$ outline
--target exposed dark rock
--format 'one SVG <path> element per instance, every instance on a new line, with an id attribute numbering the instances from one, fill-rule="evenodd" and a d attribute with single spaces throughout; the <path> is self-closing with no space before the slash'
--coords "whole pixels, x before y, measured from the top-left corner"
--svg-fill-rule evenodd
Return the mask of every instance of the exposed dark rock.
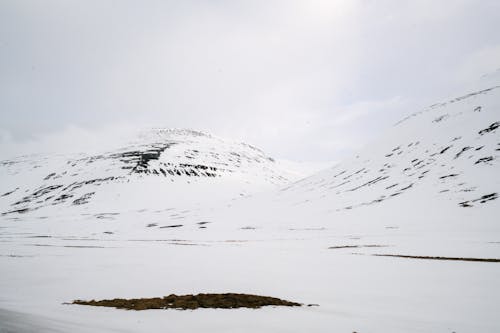
<path id="1" fill-rule="evenodd" d="M 497 129 L 500 125 L 500 122 L 493 122 L 489 127 L 479 131 L 478 134 L 482 135 L 493 131 Z"/>
<path id="2" fill-rule="evenodd" d="M 460 151 L 455 155 L 455 159 L 457 159 L 459 157 L 466 151 L 473 148 L 474 147 L 467 146 L 465 147 L 463 147 L 461 151 Z"/>
<path id="3" fill-rule="evenodd" d="M 486 163 L 494 160 L 494 157 L 490 156 L 486 157 L 485 157 L 478 159 L 475 163 L 475 164 L 484 163 Z"/>
<path id="4" fill-rule="evenodd" d="M 455 177 L 459 175 L 460 174 L 448 174 L 450 175 L 445 175 L 438 178 L 440 179 L 444 179 L 452 177 Z"/>
<path id="5" fill-rule="evenodd" d="M 4 197 L 9 195 L 13 193 L 19 189 L 20 188 L 17 188 L 13 190 L 5 193 L 1 195 L 0 196 L 0 197 Z"/>
<path id="6" fill-rule="evenodd" d="M 62 194 L 62 195 L 58 197 L 55 199 L 53 200 L 57 203 L 65 201 L 70 198 L 73 197 L 73 194 Z"/>
<path id="7" fill-rule="evenodd" d="M 51 173 L 45 177 L 44 180 L 48 180 L 52 177 L 56 175 L 56 173 Z"/>
<path id="8" fill-rule="evenodd" d="M 28 203 L 35 200 L 53 191 L 62 187 L 64 185 L 50 185 L 52 186 L 47 186 L 40 189 L 34 192 L 30 195 L 25 197 L 21 200 L 13 204 L 14 206 L 17 205 L 24 203 Z"/>
<path id="9" fill-rule="evenodd" d="M 439 154 L 443 154 L 444 153 L 453 146 L 450 146 L 452 145 L 448 146 L 440 151 Z"/>
<path id="10" fill-rule="evenodd" d="M 410 183 L 409 185 L 405 187 L 400 189 L 400 191 L 403 191 L 408 189 L 412 187 L 413 185 L 413 183 Z"/>
<path id="11" fill-rule="evenodd" d="M 19 208 L 21 209 L 17 209 L 9 211 L 2 213 L 2 215 L 5 215 L 14 213 L 23 214 L 28 212 L 34 209 L 26 208 Z"/>
<path id="12" fill-rule="evenodd" d="M 349 191 L 354 191 L 358 189 L 363 187 L 372 185 L 378 182 L 385 180 L 385 179 L 390 178 L 387 176 L 380 176 L 367 182 L 354 188 L 346 190 Z"/>
<path id="13" fill-rule="evenodd" d="M 90 192 L 85 194 L 79 198 L 73 201 L 73 204 L 76 205 L 80 205 L 88 203 L 89 201 L 95 193 L 96 192 Z"/>
<path id="14" fill-rule="evenodd" d="M 484 195 L 479 198 L 472 200 L 461 202 L 458 204 L 462 207 L 473 207 L 472 203 L 478 202 L 482 204 L 492 200 L 494 200 L 498 198 L 498 194 L 496 193 L 492 193 L 490 194 Z"/>

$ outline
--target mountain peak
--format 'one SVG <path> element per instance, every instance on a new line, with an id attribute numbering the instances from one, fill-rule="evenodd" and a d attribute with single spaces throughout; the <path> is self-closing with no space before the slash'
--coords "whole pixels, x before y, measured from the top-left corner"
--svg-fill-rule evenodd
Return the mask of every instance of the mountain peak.
<path id="1" fill-rule="evenodd" d="M 144 197 L 155 188 L 158 192 L 171 197 L 187 195 L 194 198 L 201 187 L 233 187 L 229 192 L 233 196 L 244 193 L 267 189 L 287 183 L 291 176 L 259 149 L 244 143 L 237 143 L 219 138 L 206 133 L 189 129 L 156 129 L 142 130 L 136 138 L 118 148 L 90 155 L 86 153 L 51 156 L 26 157 L 2 161 L 0 165 L 6 172 L 2 173 L 7 176 L 2 182 L 5 188 L 4 193 L 0 193 L 0 203 L 3 214 L 25 214 L 32 211 L 54 207 L 71 207 L 85 205 L 101 195 L 102 189 L 111 197 L 135 196 L 144 191 Z M 171 184 L 178 182 L 191 184 L 182 194 L 174 193 Z"/>

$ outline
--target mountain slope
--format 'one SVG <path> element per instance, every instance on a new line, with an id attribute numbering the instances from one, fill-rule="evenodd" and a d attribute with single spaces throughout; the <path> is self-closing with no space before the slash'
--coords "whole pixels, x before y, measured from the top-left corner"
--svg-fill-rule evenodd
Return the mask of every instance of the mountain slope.
<path id="1" fill-rule="evenodd" d="M 351 159 L 338 165 L 334 168 L 294 184 L 282 190 L 284 196 L 302 193 L 304 200 L 330 202 L 329 210 L 351 210 L 366 206 L 377 205 L 415 190 L 425 192 L 424 200 L 449 200 L 461 207 L 479 206 L 497 198 L 500 191 L 500 180 L 498 176 L 500 151 L 500 106 L 498 102 L 500 94 L 499 86 L 466 95 L 444 103 L 436 104 L 420 112 L 413 114 L 396 124 L 392 132 Z"/>
<path id="2" fill-rule="evenodd" d="M 65 212 L 72 214 L 79 212 L 102 208 L 108 211 L 119 211 L 133 209 L 160 208 L 174 204 L 184 197 L 193 201 L 210 199 L 210 192 L 216 190 L 221 198 L 229 199 L 240 194 L 271 188 L 286 183 L 288 174 L 277 165 L 274 160 L 258 149 L 247 144 L 230 142 L 204 133 L 188 130 L 151 130 L 140 134 L 136 140 L 111 151 L 95 155 L 85 155 L 23 156 L 15 159 L 0 161 L 1 176 L 0 201 L 2 215 L 26 216 L 31 213 L 50 214 Z"/>
<path id="3" fill-rule="evenodd" d="M 63 155 L 59 169 L 42 167 L 44 162 L 52 166 L 52 160 L 4 165 L 3 170 L 20 173 L 16 177 L 2 176 L 8 180 L 23 180 L 26 186 L 2 197 L 6 209 L 40 207 L 31 211 L 9 213 L 0 217 L 0 313 L 8 328 L 36 327 L 40 331 L 109 332 L 164 332 L 166 327 L 175 332 L 329 332 L 499 332 L 497 300 L 500 296 L 500 245 L 499 154 L 500 88 L 492 88 L 436 105 L 405 119 L 382 138 L 350 159 L 310 177 L 261 194 L 249 191 L 257 181 L 280 184 L 277 165 L 244 145 L 225 149 L 205 137 L 181 136 L 190 142 L 180 154 L 173 149 L 184 145 L 180 141 L 157 153 L 158 146 L 149 144 L 143 148 L 132 145 L 123 150 L 114 150 L 91 162 L 83 156 L 78 182 L 109 177 L 125 177 L 104 181 L 99 187 L 92 183 L 82 185 L 83 193 L 97 192 L 87 204 L 73 204 L 81 195 L 56 205 L 37 203 L 38 198 L 22 204 L 14 204 L 45 186 L 74 183 Z M 172 294 L 194 294 L 202 292 L 239 292 L 274 296 L 310 305 L 292 309 L 268 308 L 259 310 L 125 311 L 62 304 L 73 300 L 156 297 Z M 231 172 L 217 171 L 220 177 L 163 174 L 182 164 L 217 166 L 221 155 Z M 185 152 L 201 145 L 205 147 L 195 149 L 211 157 L 208 147 L 217 147 L 219 160 L 188 158 Z M 239 170 L 231 152 L 245 155 L 246 167 Z M 11 183 L 5 191 L 14 190 L 18 183 Z"/>
<path id="4" fill-rule="evenodd" d="M 499 257 L 500 226 L 498 220 L 500 213 L 500 87 L 495 87 L 473 93 L 438 104 L 411 115 L 394 126 L 390 132 L 349 159 L 331 168 L 282 188 L 276 192 L 239 200 L 226 210 L 218 212 L 216 220 L 233 221 L 234 228 L 251 229 L 255 238 L 273 238 L 278 234 L 285 238 L 293 238 L 300 234 L 323 239 L 340 238 L 330 246 L 390 245 L 392 253 L 436 256 L 475 257 Z M 363 250 L 375 253 L 384 253 L 383 248 L 374 247 Z M 318 246 L 329 247 L 321 241 Z"/>

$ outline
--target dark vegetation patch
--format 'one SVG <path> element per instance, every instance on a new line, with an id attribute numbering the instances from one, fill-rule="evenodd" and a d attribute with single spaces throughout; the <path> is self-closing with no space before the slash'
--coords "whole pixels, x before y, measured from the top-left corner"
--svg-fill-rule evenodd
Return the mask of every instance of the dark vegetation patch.
<path id="1" fill-rule="evenodd" d="M 64 185 L 50 185 L 52 186 L 43 187 L 37 190 L 30 195 L 23 198 L 19 201 L 13 204 L 13 206 L 18 205 L 25 203 L 27 203 L 39 198 L 49 193 L 62 187 Z"/>
<path id="2" fill-rule="evenodd" d="M 494 157 L 490 156 L 486 157 L 485 157 L 478 159 L 475 163 L 475 164 L 484 163 L 486 163 L 494 160 Z"/>
<path id="3" fill-rule="evenodd" d="M 73 301 L 72 304 L 96 306 L 108 307 L 112 307 L 120 309 L 135 310 L 160 309 L 168 309 L 191 310 L 202 308 L 218 308 L 222 309 L 243 308 L 260 308 L 264 306 L 301 306 L 301 304 L 272 297 L 232 293 L 225 293 L 223 294 L 208 294 L 186 295 L 178 295 L 172 294 L 168 296 L 152 298 L 129 299 L 93 300 L 90 301 L 78 300 Z"/>
<path id="4" fill-rule="evenodd" d="M 76 205 L 80 205 L 88 203 L 89 201 L 95 193 L 96 192 L 90 192 L 85 194 L 79 198 L 73 201 L 73 204 Z"/>
<path id="5" fill-rule="evenodd" d="M 56 173 L 51 173 L 45 177 L 44 180 L 48 180 L 53 177 L 56 176 Z"/>
<path id="6" fill-rule="evenodd" d="M 355 172 L 351 174 L 346 176 L 347 177 L 343 177 L 343 180 L 346 180 L 356 175 L 357 175 L 365 170 L 367 168 L 363 168 L 359 170 L 358 170 Z"/>
<path id="7" fill-rule="evenodd" d="M 400 189 L 400 191 L 403 191 L 408 189 L 412 187 L 413 185 L 413 183 L 410 183 L 409 185 L 405 187 Z"/>
<path id="8" fill-rule="evenodd" d="M 384 254 L 373 254 L 373 256 L 393 257 L 404 258 L 416 259 L 431 260 L 435 260 L 456 261 L 461 261 L 482 262 L 500 262 L 500 259 L 488 258 L 474 258 L 452 257 L 430 256 L 418 256 L 406 255 Z"/>
<path id="9" fill-rule="evenodd" d="M 159 163 L 160 166 L 152 168 L 149 162 L 159 160 L 162 153 L 177 143 L 173 142 L 169 142 L 167 143 L 157 143 L 138 150 L 128 151 L 122 153 L 109 155 L 113 158 L 119 159 L 124 165 L 122 169 L 130 170 L 130 173 L 143 174 L 150 174 L 168 177 L 178 176 L 201 177 L 216 177 L 218 169 L 217 167 L 198 164 L 181 163 L 177 165 L 170 163 Z M 186 153 L 186 158 L 193 159 L 200 152 L 196 150 L 192 150 L 187 152 Z M 240 155 L 236 153 L 230 153 L 240 161 Z"/>
<path id="10" fill-rule="evenodd" d="M 19 189 L 20 188 L 17 188 L 13 190 L 5 193 L 1 195 L 0 196 L 0 197 L 4 197 L 9 195 L 13 193 Z"/>
<path id="11" fill-rule="evenodd" d="M 7 255 L 0 255 L 0 257 L 5 257 L 16 258 L 20 258 L 35 257 L 32 255 L 21 255 L 9 254 Z"/>
<path id="12" fill-rule="evenodd" d="M 445 175 L 438 178 L 440 179 L 444 179 L 458 176 L 460 174 L 448 174 L 450 175 Z"/>
<path id="13" fill-rule="evenodd" d="M 92 179 L 80 182 L 74 182 L 62 189 L 62 191 L 72 191 L 79 188 L 83 187 L 85 185 L 94 185 L 99 186 L 103 184 L 104 183 L 115 180 L 118 180 L 124 177 L 119 177 L 109 176 L 111 177 Z"/>
<path id="14" fill-rule="evenodd" d="M 356 187 L 346 190 L 346 192 L 349 191 L 354 191 L 363 187 L 372 185 L 377 183 L 378 182 L 382 181 L 390 177 L 387 176 L 380 176 L 367 182 Z"/>
<path id="15" fill-rule="evenodd" d="M 161 154 L 167 149 L 176 143 L 171 142 L 164 144 L 159 144 L 152 147 L 150 149 L 144 150 L 129 151 L 117 154 L 110 155 L 113 158 L 118 158 L 122 162 L 126 164 L 131 164 L 123 167 L 123 169 L 131 169 L 131 173 L 149 173 L 150 171 L 148 168 L 150 161 L 154 160 L 158 160 Z"/>
<path id="16" fill-rule="evenodd" d="M 171 225 L 161 226 L 158 228 L 176 228 L 184 226 L 181 224 L 174 224 L 176 225 Z"/>
<path id="17" fill-rule="evenodd" d="M 440 122 L 449 117 L 449 115 L 447 114 L 443 115 L 442 115 L 434 119 L 433 122 L 436 123 Z"/>
<path id="18" fill-rule="evenodd" d="M 440 154 L 442 154 L 446 152 L 446 151 L 452 147 L 451 145 L 449 146 L 448 146 L 440 151 Z"/>
<path id="19" fill-rule="evenodd" d="M 500 128 L 500 122 L 494 122 L 496 123 L 492 123 L 489 127 L 479 131 L 478 134 L 482 135 L 490 132 L 496 130 L 499 126 Z"/>
<path id="20" fill-rule="evenodd" d="M 459 192 L 472 192 L 476 190 L 478 188 L 476 187 L 470 187 L 468 188 L 460 189 Z"/>
<path id="21" fill-rule="evenodd" d="M 35 209 L 25 208 L 19 208 L 21 209 L 17 209 L 9 211 L 2 213 L 3 216 L 9 214 L 15 213 L 22 214 L 26 213 L 32 210 L 34 210 Z"/>
<path id="22" fill-rule="evenodd" d="M 246 226 L 239 229 L 244 230 L 254 230 L 258 228 L 251 226 L 250 226 Z"/>
<path id="23" fill-rule="evenodd" d="M 207 224 L 212 223 L 207 221 L 201 221 L 203 222 L 199 222 L 195 223 L 197 224 L 199 229 L 205 229 L 207 228 Z"/>
<path id="24" fill-rule="evenodd" d="M 336 246 L 332 246 L 327 249 L 342 249 L 361 248 L 375 248 L 388 247 L 388 245 L 381 245 L 372 244 L 368 245 L 350 245 Z"/>
<path id="25" fill-rule="evenodd" d="M 482 196 L 479 198 L 472 200 L 461 202 L 458 204 L 462 207 L 473 207 L 473 203 L 479 202 L 480 204 L 485 203 L 489 201 L 494 200 L 498 198 L 498 193 L 490 193 L 492 194 L 487 194 Z"/>
<path id="26" fill-rule="evenodd" d="M 199 243 L 187 242 L 177 241 L 173 241 L 175 242 L 170 242 L 166 243 L 169 245 L 184 246 L 210 246 L 210 245 Z"/>
<path id="27" fill-rule="evenodd" d="M 107 248 L 103 246 L 93 246 L 87 245 L 89 246 L 83 245 L 66 245 L 62 247 L 69 248 Z"/>
<path id="28" fill-rule="evenodd" d="M 73 194 L 63 194 L 61 195 L 55 199 L 54 200 L 55 203 L 54 204 L 57 202 L 57 203 L 66 201 L 68 199 L 73 197 Z"/>
<path id="29" fill-rule="evenodd" d="M 472 149 L 474 147 L 467 146 L 465 147 L 463 147 L 462 150 L 461 150 L 456 154 L 454 158 L 456 159 L 462 155 L 462 154 L 468 150 Z"/>
<path id="30" fill-rule="evenodd" d="M 287 230 L 294 231 L 319 231 L 326 230 L 326 228 L 324 227 L 310 227 L 306 228 L 291 228 Z"/>
<path id="31" fill-rule="evenodd" d="M 426 170 L 422 172 L 418 177 L 418 179 L 421 179 L 425 177 L 425 175 L 431 170 Z"/>
<path id="32" fill-rule="evenodd" d="M 424 160 L 419 160 L 415 163 L 413 163 L 413 167 L 417 168 L 418 169 L 422 168 L 423 167 L 425 166 L 421 164 L 424 163 Z"/>
<path id="33" fill-rule="evenodd" d="M 337 174 L 332 177 L 335 178 L 347 172 L 347 170 L 344 170 L 342 171 Z"/>
<path id="34" fill-rule="evenodd" d="M 94 214 L 94 217 L 98 219 L 114 219 L 114 216 L 116 216 L 120 214 L 121 213 L 97 213 L 99 214 Z"/>

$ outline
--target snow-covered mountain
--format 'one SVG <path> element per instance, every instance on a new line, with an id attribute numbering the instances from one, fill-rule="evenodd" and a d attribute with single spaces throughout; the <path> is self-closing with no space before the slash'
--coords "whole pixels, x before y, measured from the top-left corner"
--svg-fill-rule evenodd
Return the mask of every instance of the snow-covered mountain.
<path id="1" fill-rule="evenodd" d="M 497 300 L 500 296 L 500 223 L 500 87 L 492 87 L 428 107 L 403 119 L 381 138 L 349 159 L 305 179 L 294 182 L 280 166 L 257 149 L 196 132 L 176 131 L 150 131 L 134 142 L 97 155 L 22 157 L 2 162 L 0 215 L 0 327 L 28 330 L 70 332 L 163 332 L 166 328 L 178 332 L 218 331 L 267 332 L 499 332 Z M 176 311 L 166 310 L 132 312 L 61 304 L 73 300 L 155 297 L 171 294 L 193 294 L 203 292 L 240 292 L 274 296 L 316 306 L 289 309 Z"/>
<path id="2" fill-rule="evenodd" d="M 240 228 L 251 227 L 262 231 L 261 237 L 278 232 L 293 237 L 290 230 L 308 230 L 324 237 L 331 235 L 364 235 L 363 240 L 351 240 L 351 244 L 378 243 L 391 244 L 395 251 L 423 255 L 476 256 L 499 257 L 497 238 L 500 233 L 498 221 L 500 210 L 500 87 L 492 87 L 433 105 L 398 122 L 386 135 L 342 163 L 284 187 L 275 192 L 238 201 L 221 215 L 220 219 L 234 221 L 242 210 L 249 212 L 239 219 L 235 226 Z M 377 236 L 383 240 L 369 239 Z"/>
<path id="3" fill-rule="evenodd" d="M 302 198 L 298 204 L 328 202 L 327 211 L 337 211 L 354 210 L 364 207 L 378 205 L 397 198 L 401 201 L 411 201 L 416 198 L 407 194 L 418 192 L 421 196 L 418 202 L 437 201 L 449 202 L 452 206 L 466 208 L 483 206 L 498 198 L 500 190 L 500 178 L 497 174 L 500 170 L 500 87 L 493 87 L 430 106 L 424 110 L 410 115 L 396 124 L 391 132 L 377 142 L 370 145 L 350 159 L 330 169 L 281 189 L 281 196 Z"/>
<path id="4" fill-rule="evenodd" d="M 155 208 L 160 209 L 180 201 L 210 201 L 211 194 L 215 191 L 220 199 L 227 199 L 254 191 L 269 189 L 287 183 L 292 175 L 285 171 L 271 158 L 267 156 L 259 149 L 247 144 L 228 141 L 208 134 L 191 130 L 182 130 L 156 129 L 142 132 L 133 142 L 124 144 L 113 150 L 94 155 L 81 154 L 38 156 L 26 156 L 0 161 L 1 176 L 0 201 L 1 213 L 5 216 L 26 216 L 35 212 L 39 215 L 64 212 L 72 214 L 91 211 L 100 207 L 108 211 Z"/>

